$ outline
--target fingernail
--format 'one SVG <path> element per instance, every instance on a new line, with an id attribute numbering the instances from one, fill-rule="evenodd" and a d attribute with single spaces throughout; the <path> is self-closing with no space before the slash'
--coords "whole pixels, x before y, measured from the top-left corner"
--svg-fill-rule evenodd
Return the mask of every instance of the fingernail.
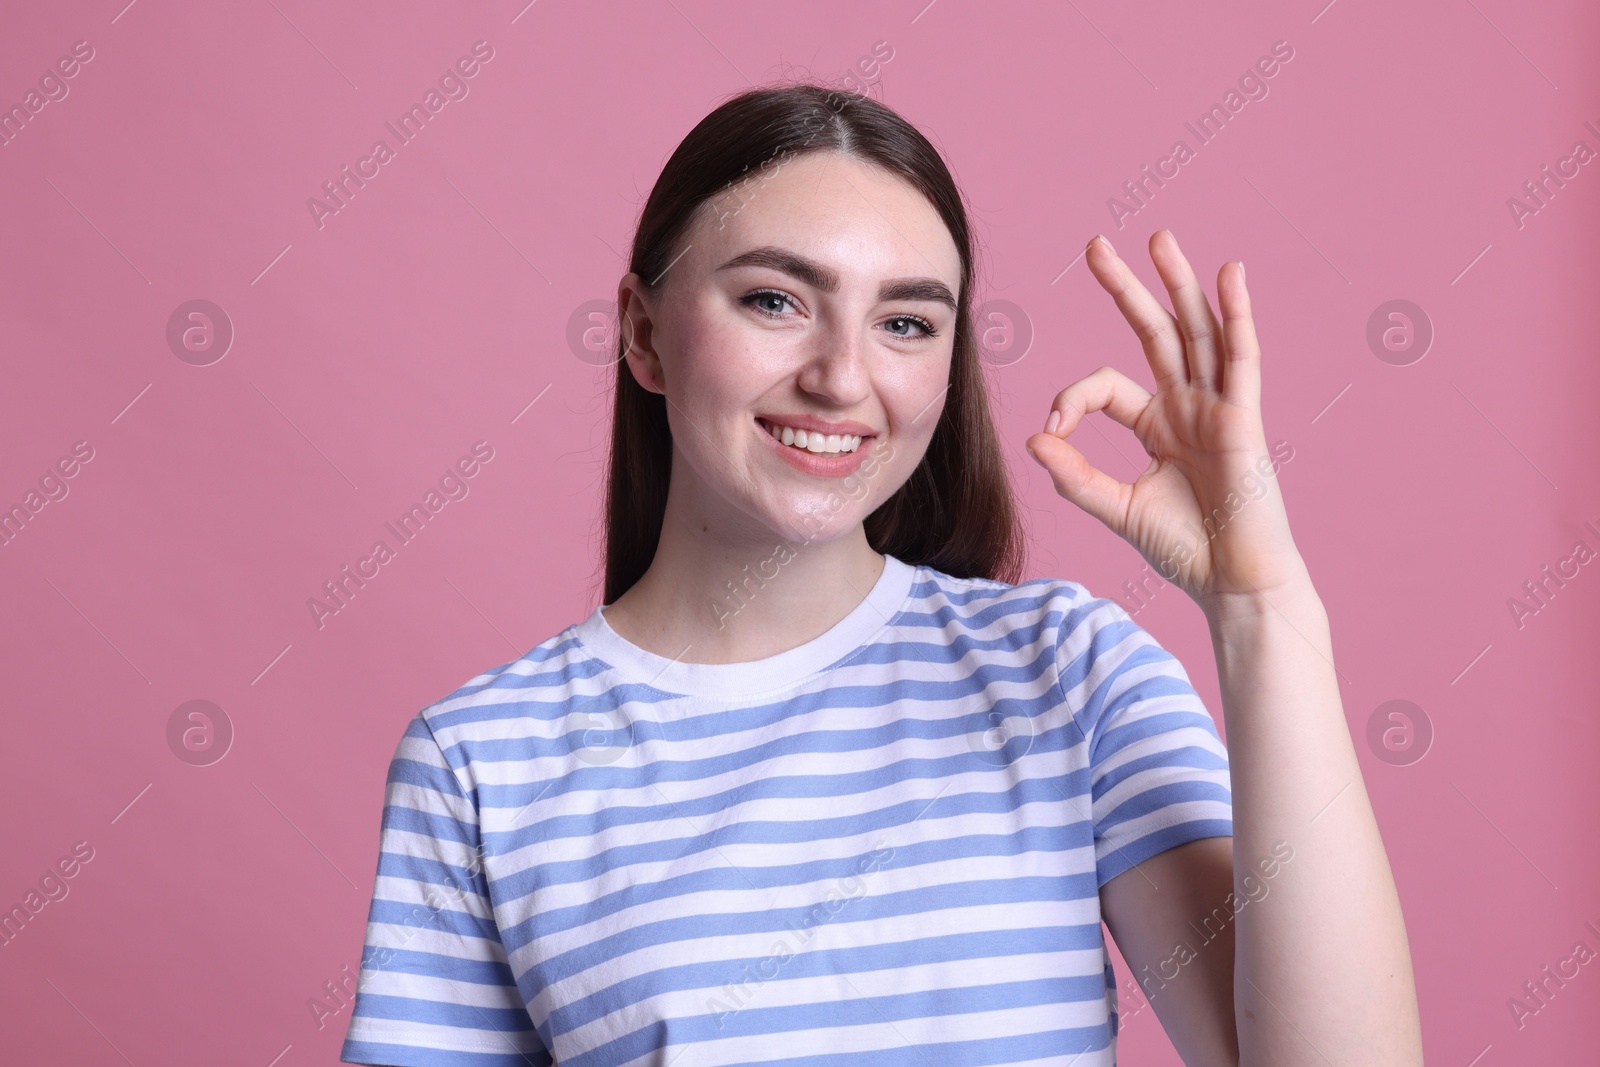
<path id="1" fill-rule="evenodd" d="M 1055 432 L 1061 421 L 1061 413 L 1057 410 L 1051 413 L 1047 421 L 1044 432 L 1052 434 Z"/>
<path id="2" fill-rule="evenodd" d="M 1241 278 L 1243 280 L 1245 276 L 1245 270 L 1244 265 L 1242 261 L 1238 261 L 1239 263 Z"/>
<path id="3" fill-rule="evenodd" d="M 1106 243 L 1108 249 L 1112 247 L 1110 243 L 1103 235 L 1098 234 L 1093 237 L 1090 240 L 1085 246 L 1086 250 L 1094 244 L 1097 240 Z"/>

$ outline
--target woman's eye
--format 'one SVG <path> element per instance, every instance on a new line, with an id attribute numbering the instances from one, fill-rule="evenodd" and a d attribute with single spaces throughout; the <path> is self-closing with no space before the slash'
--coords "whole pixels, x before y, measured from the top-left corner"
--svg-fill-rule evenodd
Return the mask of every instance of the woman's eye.
<path id="1" fill-rule="evenodd" d="M 917 316 L 901 315 L 888 321 L 892 328 L 896 324 L 906 324 L 914 326 L 921 330 L 924 337 L 934 337 L 938 333 L 928 321 Z M 907 333 L 901 333 L 896 329 L 890 328 L 891 334 L 897 337 L 909 337 L 914 335 Z"/>
<path id="2" fill-rule="evenodd" d="M 786 304 L 793 306 L 793 302 L 786 295 L 773 291 L 759 291 L 747 295 L 740 300 L 746 306 L 755 307 L 758 312 L 768 317 L 781 317 L 781 311 L 771 310 L 761 305 L 775 303 L 780 306 Z"/>

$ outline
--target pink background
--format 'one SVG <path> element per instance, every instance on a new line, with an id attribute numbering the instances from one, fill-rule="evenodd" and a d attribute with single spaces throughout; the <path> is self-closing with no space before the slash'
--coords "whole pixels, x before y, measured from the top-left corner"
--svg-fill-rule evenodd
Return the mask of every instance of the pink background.
<path id="1" fill-rule="evenodd" d="M 1025 359 L 991 369 L 995 403 L 1034 539 L 1030 576 L 1066 576 L 1119 599 L 1143 565 L 1131 548 L 1057 495 L 1021 443 L 1044 422 L 1046 397 L 1105 362 L 1150 381 L 1133 335 L 1077 255 L 1101 231 L 1159 294 L 1144 242 L 1172 227 L 1211 292 L 1223 261 L 1246 262 L 1263 346 L 1267 435 L 1295 449 L 1281 475 L 1294 529 L 1332 618 L 1345 704 L 1406 909 L 1430 1064 L 1591 1063 L 1600 1039 L 1600 963 L 1590 963 L 1519 1029 L 1506 1002 L 1600 927 L 1594 681 L 1600 566 L 1590 562 L 1519 629 L 1507 601 L 1599 528 L 1594 321 L 1600 164 L 1588 164 L 1519 228 L 1506 201 L 1581 141 L 1600 149 L 1595 9 L 1583 4 L 1453 3 L 1011 4 L 833 3 L 804 6 L 671 3 L 208 3 L 13 4 L 0 47 L 0 104 L 10 107 L 82 39 L 95 55 L 0 153 L 5 385 L 0 431 L 0 508 L 19 503 L 80 440 L 94 456 L 0 553 L 7 760 L 1 908 L 10 910 L 81 840 L 95 855 L 0 953 L 0 1045 L 15 1064 L 333 1064 L 349 1009 L 319 1023 L 308 1002 L 359 962 L 387 760 L 414 711 L 588 614 L 598 599 L 600 469 L 608 436 L 609 374 L 568 347 L 568 322 L 586 301 L 613 299 L 636 214 L 672 147 L 728 93 L 793 74 L 839 80 L 881 40 L 894 50 L 871 90 L 929 133 L 971 199 L 986 255 L 985 295 L 1020 306 L 1035 335 Z M 480 39 L 495 54 L 431 123 L 320 229 L 305 204 L 377 139 Z M 1119 230 L 1106 201 L 1152 164 L 1278 40 L 1295 50 L 1256 99 Z M 454 501 L 320 629 L 306 605 L 481 440 L 494 452 Z M 1220 722 L 1214 662 L 1202 615 L 1170 585 L 1137 618 L 1183 661 Z M 178 359 L 165 339 L 169 317 L 193 298 L 220 304 L 236 333 L 224 358 L 203 367 Z M 1393 298 L 1420 304 L 1437 333 L 1424 359 L 1396 367 L 1367 347 L 1368 317 Z M 225 759 L 194 767 L 168 749 L 167 720 L 195 698 L 220 705 L 236 733 Z M 1381 759 L 1365 733 L 1375 708 L 1396 698 L 1416 703 L 1435 732 L 1422 760 Z M 1179 1062 L 1120 959 L 1126 1064 Z M 1075 441 L 1108 472 L 1131 479 L 1132 435 L 1099 416 Z"/>

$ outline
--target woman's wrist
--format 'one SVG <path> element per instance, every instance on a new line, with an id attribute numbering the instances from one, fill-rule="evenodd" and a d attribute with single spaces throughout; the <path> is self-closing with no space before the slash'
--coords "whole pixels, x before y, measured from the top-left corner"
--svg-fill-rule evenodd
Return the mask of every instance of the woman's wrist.
<path id="1" fill-rule="evenodd" d="M 1214 635 L 1236 629 L 1255 627 L 1261 620 L 1275 616 L 1298 617 L 1325 615 L 1325 609 L 1304 563 L 1297 558 L 1292 577 L 1266 588 L 1257 587 L 1245 592 L 1215 593 L 1203 595 L 1197 601 Z"/>

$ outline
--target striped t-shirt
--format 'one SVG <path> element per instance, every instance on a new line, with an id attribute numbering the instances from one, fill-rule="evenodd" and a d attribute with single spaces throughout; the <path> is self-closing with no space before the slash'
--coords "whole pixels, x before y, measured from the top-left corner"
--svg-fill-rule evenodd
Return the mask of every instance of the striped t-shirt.
<path id="1" fill-rule="evenodd" d="M 1117 605 L 1068 580 L 966 580 L 891 557 L 863 602 L 820 637 L 761 661 L 700 665 L 657 656 L 621 638 L 599 609 L 513 661 L 479 675 L 412 718 L 390 764 L 361 974 L 341 1059 L 356 1063 L 453 1067 L 724 1067 L 728 1065 L 1114 1065 L 1118 990 L 1101 928 L 1098 888 L 1139 861 L 1190 840 L 1233 833 L 1228 753 L 1183 667 Z"/>

